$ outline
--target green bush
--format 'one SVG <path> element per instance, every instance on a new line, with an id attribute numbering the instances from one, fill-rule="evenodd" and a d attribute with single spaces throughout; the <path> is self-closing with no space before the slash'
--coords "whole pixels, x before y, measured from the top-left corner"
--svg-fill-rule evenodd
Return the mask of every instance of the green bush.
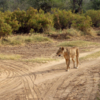
<path id="1" fill-rule="evenodd" d="M 31 7 L 26 11 L 26 15 L 27 14 L 29 18 L 31 18 L 38 13 L 37 9 L 35 9 Z"/>
<path id="2" fill-rule="evenodd" d="M 5 36 L 6 36 L 12 33 L 12 29 L 10 25 L 4 22 L 6 21 L 2 18 L 0 18 L 0 37 Z"/>
<path id="3" fill-rule="evenodd" d="M 54 20 L 53 18 L 54 23 L 54 27 L 57 29 L 63 29 L 73 27 L 78 29 L 82 31 L 86 31 L 91 25 L 91 18 L 89 16 L 85 16 L 77 14 L 74 14 L 70 11 L 61 10 L 58 10 L 54 11 Z"/>
<path id="4" fill-rule="evenodd" d="M 22 10 L 19 9 L 15 10 L 12 14 L 12 19 L 17 19 L 17 20 L 21 25 L 22 27 L 24 25 L 27 19 L 27 16 L 25 11 L 20 11 Z"/>
<path id="5" fill-rule="evenodd" d="M 59 29 L 70 28 L 73 20 L 74 19 L 73 15 L 71 11 L 59 10 L 55 10 L 54 13 L 54 18 L 53 19 L 54 23 L 54 27 L 57 29 Z"/>
<path id="6" fill-rule="evenodd" d="M 13 32 L 19 29 L 20 25 L 17 19 L 15 18 L 17 17 L 13 17 L 13 13 L 9 11 L 8 11 L 3 14 L 5 14 L 4 18 L 5 16 L 5 22 L 11 26 L 13 31 Z"/>
<path id="7" fill-rule="evenodd" d="M 28 15 L 30 16 L 31 14 L 32 16 L 30 18 L 27 24 L 28 27 L 35 30 L 34 31 L 36 31 L 36 32 L 41 32 L 42 31 L 42 32 L 49 27 L 49 25 L 52 25 L 52 19 L 50 17 L 51 16 L 48 12 L 47 14 L 44 14 L 44 11 L 43 10 L 41 10 L 37 13 L 36 11 L 35 12 L 33 11 L 33 14 L 32 14 L 32 11 L 30 11 L 28 10 Z M 31 9 L 32 10 L 32 9 Z M 29 13 L 30 12 L 30 13 Z"/>
<path id="8" fill-rule="evenodd" d="M 22 11 L 19 9 L 18 9 L 13 12 L 12 13 L 10 18 L 10 15 L 7 19 L 6 17 L 6 22 L 10 24 L 15 31 L 19 33 L 29 33 L 32 28 L 35 32 L 41 32 L 42 31 L 43 32 L 47 27 L 48 29 L 49 24 L 50 26 L 52 22 L 52 18 L 51 20 L 50 17 L 46 16 L 49 14 L 44 14 L 43 10 L 40 10 L 39 12 L 35 9 L 31 7 L 26 11 Z M 11 22 L 8 20 L 13 20 Z"/>
<path id="9" fill-rule="evenodd" d="M 73 27 L 82 31 L 87 31 L 87 29 L 91 27 L 91 18 L 88 16 L 77 15 L 79 14 L 75 15 L 77 14 L 74 15 L 74 21 L 73 19 L 72 25 Z"/>
<path id="10" fill-rule="evenodd" d="M 27 23 L 29 19 L 27 13 L 26 15 L 26 11 L 21 11 L 20 9 L 16 9 L 18 10 L 15 10 L 12 14 L 11 18 L 14 19 L 18 20 L 17 21 L 16 24 L 18 21 L 18 27 L 19 25 L 18 30 L 15 31 L 19 33 L 20 33 L 24 32 L 22 33 L 29 33 L 29 30 L 27 26 Z M 13 24 L 13 23 L 12 22 L 12 24 Z"/>
<path id="11" fill-rule="evenodd" d="M 31 7 L 26 11 L 22 11 L 19 9 L 16 10 L 12 12 L 8 11 L 4 12 L 5 13 L 1 12 L 0 13 L 0 36 L 6 36 L 12 32 L 15 33 L 22 33 L 43 32 L 49 28 L 53 26 L 54 26 L 54 28 L 58 29 L 62 29 L 69 28 L 73 27 L 82 31 L 84 31 L 86 32 L 91 25 L 92 22 L 94 26 L 99 26 L 100 20 L 99 16 L 100 12 L 98 9 L 98 11 L 94 11 L 94 10 L 87 11 L 85 15 L 74 14 L 70 11 L 61 10 L 57 9 L 52 10 L 52 14 L 50 13 L 44 13 L 44 11 L 40 9 L 38 12 L 36 9 L 35 9 Z"/>
<path id="12" fill-rule="evenodd" d="M 100 16 L 99 18 L 100 14 L 100 10 L 88 10 L 86 13 L 86 15 L 90 16 L 92 20 L 92 26 L 99 27 L 100 25 Z"/>

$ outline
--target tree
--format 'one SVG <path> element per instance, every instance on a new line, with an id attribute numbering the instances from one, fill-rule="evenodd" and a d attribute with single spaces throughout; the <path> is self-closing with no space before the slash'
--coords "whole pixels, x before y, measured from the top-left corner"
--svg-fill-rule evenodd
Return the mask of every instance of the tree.
<path id="1" fill-rule="evenodd" d="M 8 10 L 13 11 L 17 9 L 18 8 L 20 8 L 22 10 L 26 10 L 31 6 L 28 1 L 30 0 L 0 0 L 0 10 L 4 12 L 4 11 Z"/>
<path id="2" fill-rule="evenodd" d="M 47 12 L 51 10 L 51 8 L 55 8 L 64 9 L 69 9 L 70 7 L 70 0 L 30 0 L 28 1 L 31 6 L 39 10 L 40 9 L 44 10 L 44 12 Z"/>
<path id="3" fill-rule="evenodd" d="M 99 10 L 100 8 L 100 0 L 91 0 L 92 2 L 92 8 L 96 10 Z"/>
<path id="4" fill-rule="evenodd" d="M 0 7 L 2 12 L 3 10 L 3 12 L 8 9 L 8 5 L 7 0 L 0 0 Z"/>
<path id="5" fill-rule="evenodd" d="M 77 13 L 79 13 L 83 10 L 82 9 L 83 0 L 70 0 L 72 5 L 72 12 L 75 13 L 73 12 Z"/>

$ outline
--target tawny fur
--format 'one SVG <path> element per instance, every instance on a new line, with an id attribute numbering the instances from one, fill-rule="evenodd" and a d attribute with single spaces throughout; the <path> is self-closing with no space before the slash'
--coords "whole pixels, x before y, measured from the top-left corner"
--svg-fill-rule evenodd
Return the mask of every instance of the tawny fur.
<path id="1" fill-rule="evenodd" d="M 75 47 L 67 47 L 69 48 L 60 47 L 57 52 L 57 54 L 58 56 L 63 55 L 65 59 L 67 67 L 66 71 L 67 69 L 67 72 L 70 67 L 70 59 L 72 59 L 74 68 L 78 68 L 79 60 L 79 48 Z M 75 63 L 76 61 L 76 65 Z"/>

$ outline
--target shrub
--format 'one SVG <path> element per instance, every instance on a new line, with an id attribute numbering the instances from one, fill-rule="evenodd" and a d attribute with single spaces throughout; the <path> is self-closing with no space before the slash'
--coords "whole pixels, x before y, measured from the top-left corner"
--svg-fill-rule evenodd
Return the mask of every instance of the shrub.
<path id="1" fill-rule="evenodd" d="M 27 13 L 26 15 L 26 11 L 22 11 L 19 9 L 18 9 L 13 12 L 11 17 L 13 18 L 11 19 L 16 19 L 18 23 L 19 27 L 18 30 L 16 30 L 17 33 L 21 33 L 21 32 L 25 33 L 29 33 L 29 30 L 27 26 L 27 23 L 29 19 Z"/>
<path id="2" fill-rule="evenodd" d="M 100 14 L 100 10 L 88 10 L 86 13 L 86 15 L 90 16 L 92 20 L 92 25 L 96 27 L 99 27 L 100 25 L 100 16 L 99 18 Z"/>
<path id="3" fill-rule="evenodd" d="M 79 14 L 75 15 L 74 14 L 74 19 L 72 23 L 72 25 L 73 27 L 78 29 L 82 31 L 87 31 L 88 27 L 89 29 L 91 25 L 91 18 L 88 16 L 77 15 Z"/>
<path id="4" fill-rule="evenodd" d="M 38 13 L 37 9 L 35 9 L 31 7 L 26 11 L 26 15 L 27 14 L 29 18 L 31 18 Z"/>
<path id="5" fill-rule="evenodd" d="M 93 25 L 98 26 L 100 25 L 99 23 L 100 23 L 99 13 L 100 11 L 98 10 L 99 11 L 90 10 L 92 11 L 87 11 L 85 15 L 85 16 L 77 14 L 74 14 L 70 11 L 68 11 L 56 9 L 53 11 L 52 12 L 53 14 L 48 13 L 44 13 L 44 11 L 40 9 L 38 12 L 36 9 L 35 9 L 31 7 L 26 11 L 22 11 L 19 9 L 18 9 L 13 12 L 7 11 L 3 13 L 4 12 L 0 12 L 0 36 L 4 36 L 10 34 L 12 32 L 20 33 L 39 32 L 43 32 L 49 28 L 53 26 L 54 26 L 54 28 L 58 29 L 62 29 L 69 28 L 73 27 L 82 31 L 88 32 L 90 35 L 91 31 L 88 30 L 91 25 L 91 21 L 93 24 Z"/>
<path id="6" fill-rule="evenodd" d="M 12 33 L 12 29 L 10 25 L 4 22 L 5 20 L 1 18 L 0 19 L 0 37 L 5 36 L 6 36 Z"/>
<path id="7" fill-rule="evenodd" d="M 59 29 L 70 28 L 72 23 L 73 17 L 74 19 L 72 12 L 70 11 L 61 10 L 57 10 L 55 11 L 54 12 L 54 18 L 53 19 L 54 23 L 54 27 L 57 29 Z"/>
<path id="8" fill-rule="evenodd" d="M 14 27 L 12 28 L 18 33 L 29 33 L 31 29 L 32 31 L 32 29 L 36 32 L 43 32 L 47 27 L 48 29 L 49 24 L 50 26 L 52 21 L 50 18 L 51 17 L 47 17 L 48 15 L 49 14 L 44 14 L 43 10 L 40 10 L 39 12 L 35 9 L 31 7 L 26 11 L 22 11 L 19 9 L 15 10 L 11 15 L 11 17 L 12 18 L 8 17 L 8 20 L 6 19 L 9 24 Z M 12 20 L 10 24 L 9 20 L 11 19 Z M 18 26 L 15 30 L 14 28 L 18 25 Z"/>
<path id="9" fill-rule="evenodd" d="M 45 14 L 44 13 L 41 9 L 39 12 L 40 13 L 34 14 L 34 11 L 33 13 L 33 17 L 32 15 L 27 24 L 28 27 L 32 29 L 33 28 L 35 32 L 42 32 L 46 29 L 47 29 L 49 25 L 52 25 L 52 19 L 49 17 L 50 15 L 49 13 Z M 30 14 L 29 13 L 29 15 L 30 15 Z M 49 16 L 48 16 L 48 15 L 49 15 Z"/>
<path id="10" fill-rule="evenodd" d="M 73 27 L 78 29 L 82 31 L 86 31 L 91 25 L 91 18 L 89 16 L 85 16 L 77 14 L 74 14 L 70 11 L 61 10 L 57 10 L 55 11 L 54 12 L 54 20 L 53 18 L 54 23 L 54 27 L 57 29 L 62 29 L 69 28 Z"/>
<path id="11" fill-rule="evenodd" d="M 12 14 L 12 19 L 17 19 L 18 22 L 23 26 L 26 20 L 27 20 L 26 16 L 26 12 L 24 11 L 20 11 L 22 10 L 19 9 L 15 10 Z"/>
<path id="12" fill-rule="evenodd" d="M 5 22 L 11 26 L 13 31 L 13 32 L 19 29 L 20 25 L 16 18 L 17 17 L 13 17 L 13 13 L 9 11 L 8 11 L 4 13 L 5 15 Z"/>

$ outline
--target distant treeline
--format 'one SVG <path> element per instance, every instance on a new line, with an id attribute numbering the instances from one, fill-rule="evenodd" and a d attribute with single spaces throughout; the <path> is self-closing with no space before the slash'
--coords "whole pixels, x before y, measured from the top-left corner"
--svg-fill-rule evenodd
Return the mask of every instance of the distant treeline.
<path id="1" fill-rule="evenodd" d="M 44 10 L 44 12 L 52 11 L 51 10 L 51 8 L 57 8 L 62 9 L 69 10 L 69 9 L 73 11 L 71 12 L 77 12 L 75 13 L 79 12 L 83 12 L 81 11 L 85 12 L 85 11 L 90 9 L 99 10 L 100 8 L 100 0 L 0 0 L 0 10 L 3 11 L 3 12 L 8 10 L 13 11 L 17 9 L 18 8 L 22 9 L 20 10 L 26 10 L 30 8 L 28 7 L 32 7 L 39 10 L 40 9 Z"/>

